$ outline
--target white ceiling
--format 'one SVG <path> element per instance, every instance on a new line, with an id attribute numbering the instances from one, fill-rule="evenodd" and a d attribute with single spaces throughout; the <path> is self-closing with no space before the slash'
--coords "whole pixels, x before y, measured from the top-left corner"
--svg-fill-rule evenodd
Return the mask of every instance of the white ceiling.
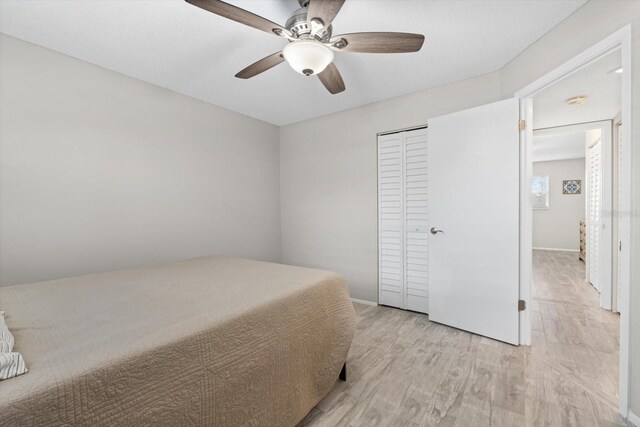
<path id="1" fill-rule="evenodd" d="M 593 121 L 613 119 L 621 110 L 621 75 L 611 71 L 621 67 L 621 52 L 617 50 L 550 87 L 533 98 L 533 115 L 534 129 L 539 129 Z M 588 96 L 587 103 L 579 106 L 571 106 L 566 104 L 566 99 L 583 95 Z"/>
<path id="2" fill-rule="evenodd" d="M 573 129 L 557 128 L 558 132 L 550 133 L 539 135 L 534 134 L 534 139 L 532 149 L 532 158 L 534 162 L 570 159 L 577 159 L 585 157 L 586 131 L 582 129 L 580 130 Z"/>
<path id="3" fill-rule="evenodd" d="M 285 63 L 250 80 L 235 79 L 234 75 L 247 65 L 284 47 L 285 40 L 222 18 L 192 6 L 181 0 L 39 1 L 3 0 L 0 4 L 0 32 L 40 45 L 162 87 L 278 125 L 286 124 L 405 94 L 498 70 L 528 46 L 581 6 L 587 0 L 478 0 L 456 1 L 394 0 L 348 0 L 334 22 L 334 34 L 365 31 L 398 31 L 422 33 L 426 36 L 425 46 L 419 53 L 390 55 L 336 53 L 336 63 L 344 78 L 348 90 L 338 95 L 330 95 L 315 77 L 308 78 L 296 73 Z M 230 0 L 229 2 L 281 24 L 298 5 L 296 0 Z"/>
<path id="4" fill-rule="evenodd" d="M 586 130 L 590 125 L 573 126 L 569 125 L 612 119 L 621 111 L 621 75 L 613 72 L 621 66 L 621 52 L 617 50 L 607 55 L 535 96 L 533 100 L 534 104 L 534 137 L 532 149 L 533 161 L 544 161 L 585 158 Z M 588 96 L 587 103 L 580 106 L 568 106 L 565 99 L 581 95 Z"/>

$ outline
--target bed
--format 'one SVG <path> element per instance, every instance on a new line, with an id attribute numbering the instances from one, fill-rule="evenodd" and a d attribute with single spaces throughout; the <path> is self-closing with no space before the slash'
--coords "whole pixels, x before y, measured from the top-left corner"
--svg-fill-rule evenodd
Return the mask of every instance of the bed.
<path id="1" fill-rule="evenodd" d="M 27 374 L 0 382 L 0 423 L 4 426 L 31 425 L 169 425 L 173 426 L 206 425 L 234 426 L 251 425 L 294 426 L 301 420 L 331 388 L 345 362 L 355 328 L 355 317 L 345 283 L 341 276 L 327 271 L 228 257 L 207 257 L 177 262 L 25 285 L 0 288 L 0 306 L 7 314 L 6 322 L 17 340 L 15 351 L 22 352 L 29 370 Z"/>

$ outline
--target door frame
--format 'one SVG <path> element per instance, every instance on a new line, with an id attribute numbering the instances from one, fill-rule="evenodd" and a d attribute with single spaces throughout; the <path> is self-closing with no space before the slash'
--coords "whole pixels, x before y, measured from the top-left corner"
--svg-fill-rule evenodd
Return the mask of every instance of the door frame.
<path id="1" fill-rule="evenodd" d="M 612 174 L 612 183 L 614 190 L 612 196 L 612 202 L 613 206 L 619 206 L 619 197 L 618 193 L 619 183 L 620 139 L 620 125 L 622 125 L 621 114 L 619 114 L 612 120 L 612 151 L 613 155 Z M 616 268 L 612 270 L 612 311 L 619 312 L 618 285 L 618 269 Z M 612 218 L 612 232 L 614 236 L 619 236 L 618 225 L 618 219 L 614 215 Z M 612 252 L 612 266 L 618 266 L 618 259 L 619 253 L 617 249 L 613 247 Z"/>
<path id="2" fill-rule="evenodd" d="M 622 140 L 628 142 L 623 145 L 622 156 L 619 160 L 624 172 L 618 186 L 625 191 L 619 192 L 620 209 L 618 221 L 618 236 L 623 248 L 628 248 L 618 254 L 622 277 L 618 277 L 619 289 L 623 300 L 620 308 L 619 412 L 626 418 L 629 413 L 630 334 L 630 301 L 629 297 L 631 260 L 631 220 L 630 216 L 632 195 L 632 134 L 633 130 L 632 103 L 633 72 L 632 65 L 632 34 L 631 23 L 622 28 L 563 64 L 516 92 L 515 96 L 520 99 L 520 114 L 527 124 L 533 123 L 532 97 L 536 94 L 589 65 L 615 50 L 621 50 L 623 72 L 621 78 L 622 101 L 621 105 L 622 121 L 625 125 L 622 129 Z M 528 308 L 520 313 L 520 344 L 531 345 L 532 337 L 531 305 L 532 299 L 532 214 L 529 185 L 532 175 L 532 126 L 525 126 L 520 135 L 520 290 L 520 296 Z"/>

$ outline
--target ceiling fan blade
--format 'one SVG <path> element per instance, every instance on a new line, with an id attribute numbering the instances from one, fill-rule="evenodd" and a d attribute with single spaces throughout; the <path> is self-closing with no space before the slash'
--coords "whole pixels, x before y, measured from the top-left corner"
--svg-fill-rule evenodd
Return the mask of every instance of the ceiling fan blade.
<path id="1" fill-rule="evenodd" d="M 184 0 L 188 3 L 195 6 L 218 15 L 240 23 L 266 32 L 271 34 L 284 35 L 290 33 L 282 26 L 250 12 L 219 0 Z"/>
<path id="2" fill-rule="evenodd" d="M 323 84 L 331 94 L 336 94 L 341 92 L 345 90 L 345 85 L 343 80 L 337 68 L 333 62 L 332 62 L 317 76 Z"/>
<path id="3" fill-rule="evenodd" d="M 308 6 L 307 19 L 310 23 L 312 19 L 317 19 L 321 20 L 325 28 L 329 26 L 343 5 L 346 0 L 311 0 Z"/>
<path id="4" fill-rule="evenodd" d="M 234 76 L 242 79 L 248 79 L 268 70 L 284 61 L 284 58 L 281 52 L 277 52 L 262 59 L 250 65 L 239 72 Z"/>
<path id="5" fill-rule="evenodd" d="M 367 32 L 365 33 L 354 33 L 335 36 L 330 39 L 331 47 L 336 50 L 347 52 L 380 53 L 406 53 L 419 51 L 423 45 L 425 39 L 424 35 L 409 33 L 385 32 Z"/>

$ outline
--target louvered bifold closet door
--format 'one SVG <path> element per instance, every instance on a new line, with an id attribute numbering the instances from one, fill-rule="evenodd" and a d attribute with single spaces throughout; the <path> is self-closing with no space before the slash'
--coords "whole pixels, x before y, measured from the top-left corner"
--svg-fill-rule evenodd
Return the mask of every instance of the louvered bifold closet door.
<path id="1" fill-rule="evenodd" d="M 402 134 L 392 134 L 378 137 L 378 181 L 379 261 L 379 304 L 402 308 L 404 304 L 404 282 L 403 249 L 404 243 L 403 234 L 403 220 L 404 216 L 403 201 L 403 171 Z"/>
<path id="2" fill-rule="evenodd" d="M 405 309 L 426 313 L 428 309 L 428 274 L 427 217 L 428 213 L 427 196 L 427 129 L 405 132 L 404 150 L 405 180 L 404 186 L 405 202 Z"/>
<path id="3" fill-rule="evenodd" d="M 589 218 L 588 243 L 589 281 L 599 291 L 599 253 L 600 247 L 599 242 L 601 222 L 600 213 L 602 203 L 601 184 L 602 165 L 601 160 L 602 155 L 601 151 L 602 143 L 598 141 L 588 149 L 589 162 L 588 175 L 589 179 L 588 184 L 588 201 L 589 207 L 588 212 Z"/>

